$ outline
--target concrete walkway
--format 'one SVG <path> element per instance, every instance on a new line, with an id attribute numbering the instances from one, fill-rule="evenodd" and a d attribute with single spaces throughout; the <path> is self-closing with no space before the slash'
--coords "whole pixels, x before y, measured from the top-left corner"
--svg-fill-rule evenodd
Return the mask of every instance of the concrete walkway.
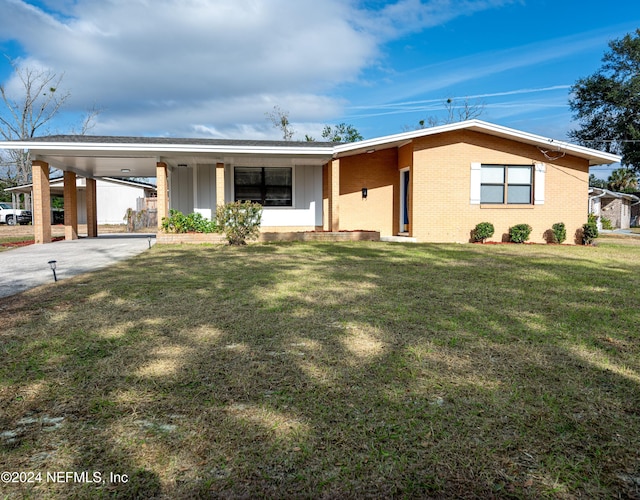
<path id="1" fill-rule="evenodd" d="M 75 275 L 97 270 L 141 253 L 155 243 L 155 234 L 137 234 L 107 234 L 94 238 L 84 238 L 68 241 L 62 241 L 41 245 L 30 245 L 0 252 L 0 297 L 10 296 L 40 285 L 53 282 L 53 274 L 48 262 L 55 259 L 58 281 Z"/>

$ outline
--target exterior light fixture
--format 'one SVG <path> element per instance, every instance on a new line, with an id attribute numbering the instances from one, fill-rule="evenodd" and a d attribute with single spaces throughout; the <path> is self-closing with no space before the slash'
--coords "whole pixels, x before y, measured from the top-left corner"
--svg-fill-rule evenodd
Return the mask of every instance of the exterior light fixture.
<path id="1" fill-rule="evenodd" d="M 48 263 L 53 273 L 55 283 L 56 281 L 57 283 L 56 266 L 56 260 L 49 260 Z"/>
<path id="2" fill-rule="evenodd" d="M 148 247 L 150 250 L 151 246 L 151 236 L 149 236 L 148 239 Z"/>
<path id="3" fill-rule="evenodd" d="M 362 199 L 365 199 L 366 201 L 368 194 L 368 189 L 365 187 L 363 187 L 362 190 Z"/>
<path id="4" fill-rule="evenodd" d="M 365 151 L 367 152 L 365 153 L 370 154 L 375 152 L 375 149 L 370 149 Z"/>
<path id="5" fill-rule="evenodd" d="M 128 168 L 122 168 L 121 171 L 121 173 L 129 173 L 130 171 L 130 169 Z"/>

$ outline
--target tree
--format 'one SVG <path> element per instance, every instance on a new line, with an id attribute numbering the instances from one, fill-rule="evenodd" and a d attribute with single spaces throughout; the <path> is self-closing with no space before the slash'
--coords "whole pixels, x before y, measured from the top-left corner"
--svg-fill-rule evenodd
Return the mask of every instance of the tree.
<path id="1" fill-rule="evenodd" d="M 579 123 L 580 128 L 570 131 L 569 136 L 580 144 L 622 155 L 622 165 L 635 171 L 640 171 L 640 28 L 633 33 L 609 42 L 609 51 L 603 56 L 601 68 L 592 75 L 578 80 L 571 90 L 570 107 Z"/>
<path id="2" fill-rule="evenodd" d="M 446 113 L 444 117 L 433 115 L 419 121 L 417 129 L 420 129 L 474 119 L 480 117 L 484 112 L 484 103 L 480 101 L 476 102 L 471 102 L 469 98 L 465 97 L 461 102 L 453 98 L 447 98 L 443 103 L 444 110 Z"/>
<path id="3" fill-rule="evenodd" d="M 351 125 L 345 123 L 341 123 L 333 127 L 326 125 L 323 130 L 322 137 L 329 142 L 337 142 L 348 143 L 360 141 L 364 139 L 357 129 Z"/>
<path id="4" fill-rule="evenodd" d="M 52 120 L 70 96 L 69 92 L 60 92 L 59 87 L 64 75 L 57 75 L 52 71 L 21 66 L 15 61 L 10 60 L 13 70 L 21 85 L 21 92 L 19 96 L 13 95 L 5 85 L 0 85 L 0 93 L 4 106 L 0 113 L 0 134 L 6 141 L 28 140 L 36 136 L 41 129 Z M 3 159 L 3 163 L 6 169 L 6 180 L 16 184 L 28 183 L 31 173 L 31 167 L 27 152 L 20 150 L 9 150 Z"/>
<path id="5" fill-rule="evenodd" d="M 607 188 L 613 191 L 620 192 L 635 192 L 638 188 L 638 178 L 636 172 L 628 168 L 620 168 L 613 171 L 610 175 L 607 182 Z"/>
<path id="6" fill-rule="evenodd" d="M 295 132 L 291 125 L 289 121 L 289 112 L 282 110 L 279 106 L 275 105 L 272 112 L 265 113 L 269 120 L 272 122 L 273 126 L 281 131 L 283 135 L 283 139 L 286 141 L 291 141 Z"/>
<path id="7" fill-rule="evenodd" d="M 605 189 L 607 186 L 607 181 L 600 179 L 596 178 L 594 174 L 590 174 L 589 179 L 589 187 L 593 187 Z"/>

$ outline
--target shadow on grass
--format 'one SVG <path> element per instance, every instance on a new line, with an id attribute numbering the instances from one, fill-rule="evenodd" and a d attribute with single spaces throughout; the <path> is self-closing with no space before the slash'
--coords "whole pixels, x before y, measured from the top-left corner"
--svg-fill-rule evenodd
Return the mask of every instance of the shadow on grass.
<path id="1" fill-rule="evenodd" d="M 117 494 L 122 496 L 337 497 L 398 496 L 606 496 L 637 493 L 640 368 L 637 329 L 640 318 L 635 301 L 639 267 L 630 256 L 612 256 L 604 249 L 453 246 L 446 245 L 318 244 L 277 244 L 236 249 L 227 247 L 158 247 L 111 270 L 69 280 L 61 286 L 36 289 L 5 307 L 11 321 L 2 336 L 7 363 L 2 370 L 2 429 L 16 430 L 21 419 L 37 416 L 64 417 L 64 424 L 53 433 L 36 424 L 3 443 L 2 467 L 12 471 L 29 464 L 44 470 L 96 470 L 129 475 L 128 483 L 36 485 L 37 493 Z"/>

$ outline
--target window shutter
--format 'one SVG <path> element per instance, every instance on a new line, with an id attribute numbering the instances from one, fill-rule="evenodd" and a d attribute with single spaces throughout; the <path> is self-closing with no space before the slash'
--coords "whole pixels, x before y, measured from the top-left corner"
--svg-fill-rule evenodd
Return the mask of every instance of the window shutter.
<path id="1" fill-rule="evenodd" d="M 546 165 L 543 163 L 535 163 L 534 168 L 534 205 L 540 205 L 544 204 L 545 198 L 545 183 Z"/>
<path id="2" fill-rule="evenodd" d="M 475 205 L 480 204 L 481 200 L 481 163 L 477 162 L 473 162 L 471 165 L 470 180 L 471 184 L 470 189 L 470 204 Z"/>

